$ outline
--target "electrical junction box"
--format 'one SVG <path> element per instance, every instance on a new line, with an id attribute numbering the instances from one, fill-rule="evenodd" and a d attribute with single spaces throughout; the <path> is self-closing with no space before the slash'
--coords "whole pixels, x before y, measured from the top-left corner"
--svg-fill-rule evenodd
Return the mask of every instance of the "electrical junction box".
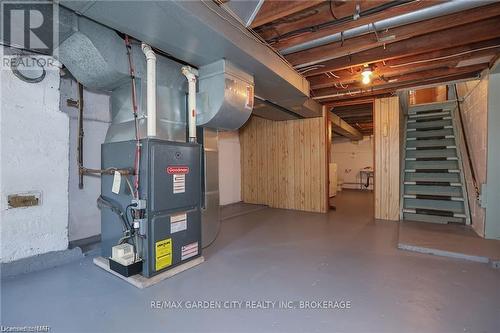
<path id="1" fill-rule="evenodd" d="M 141 148 L 141 157 L 139 169 L 139 198 L 145 201 L 145 215 L 140 229 L 139 256 L 143 261 L 141 274 L 146 277 L 150 277 L 201 256 L 201 145 L 194 143 L 185 143 L 148 138 L 140 140 Z M 119 142 L 104 143 L 101 148 L 101 168 L 133 169 L 136 145 L 136 140 Z M 101 220 L 102 257 L 112 257 L 112 250 L 118 243 L 123 234 L 122 223 L 117 215 L 108 209 L 101 209 Z M 114 184 L 118 189 L 117 193 L 113 192 L 114 175 L 103 175 L 101 181 L 101 196 L 112 200 L 120 206 L 124 212 L 133 199 L 126 178 L 132 185 L 136 176 L 123 176 L 119 184 Z"/>

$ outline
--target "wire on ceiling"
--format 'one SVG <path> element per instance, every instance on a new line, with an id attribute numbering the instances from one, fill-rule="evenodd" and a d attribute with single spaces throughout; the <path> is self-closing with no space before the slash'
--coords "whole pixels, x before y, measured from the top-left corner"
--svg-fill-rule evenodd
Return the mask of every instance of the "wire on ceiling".
<path id="1" fill-rule="evenodd" d="M 430 59 L 426 59 L 417 61 L 410 62 L 396 65 L 389 65 L 390 68 L 397 68 L 406 66 L 411 65 L 423 63 L 436 61 L 441 60 L 443 60 L 455 57 L 467 54 L 484 50 L 492 49 L 500 47 L 500 45 L 493 45 L 495 46 L 490 46 L 472 50 L 465 51 L 458 53 L 446 56 L 438 57 Z"/>
<path id="2" fill-rule="evenodd" d="M 320 30 L 343 23 L 349 22 L 355 20 L 355 15 L 339 18 L 318 24 L 290 31 L 284 34 L 269 40 L 269 42 L 277 42 L 289 38 L 295 37 L 299 34 L 306 32 L 314 32 Z M 368 9 L 364 11 L 359 12 L 359 17 L 369 16 L 383 11 L 387 9 L 407 4 L 419 0 L 404 0 L 400 1 L 392 1 L 373 8 Z"/>

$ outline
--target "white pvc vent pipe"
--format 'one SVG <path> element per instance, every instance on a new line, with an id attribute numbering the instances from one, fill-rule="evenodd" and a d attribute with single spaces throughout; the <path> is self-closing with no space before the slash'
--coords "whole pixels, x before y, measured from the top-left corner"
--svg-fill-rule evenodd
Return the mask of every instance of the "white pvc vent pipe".
<path id="1" fill-rule="evenodd" d="M 142 43 L 141 47 L 144 54 L 146 58 L 147 64 L 147 102 L 146 106 L 147 110 L 147 137 L 156 137 L 156 57 L 154 52 L 148 44 Z"/>
<path id="2" fill-rule="evenodd" d="M 182 73 L 186 78 L 188 82 L 188 114 L 189 136 L 189 142 L 196 142 L 196 81 L 197 81 L 196 77 L 198 74 L 198 70 L 194 69 L 189 66 L 183 66 L 182 69 Z"/>

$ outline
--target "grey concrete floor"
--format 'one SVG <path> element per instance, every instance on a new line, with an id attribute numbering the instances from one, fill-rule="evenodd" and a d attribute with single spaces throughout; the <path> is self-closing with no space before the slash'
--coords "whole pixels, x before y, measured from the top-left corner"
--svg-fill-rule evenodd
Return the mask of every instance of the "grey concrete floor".
<path id="1" fill-rule="evenodd" d="M 500 271 L 481 264 L 396 250 L 398 223 L 373 220 L 372 193 L 341 192 L 335 200 L 337 211 L 325 215 L 274 209 L 265 209 L 224 221 L 220 235 L 214 245 L 205 251 L 207 261 L 199 266 L 145 290 L 139 290 L 94 266 L 90 257 L 78 263 L 2 281 L 2 325 L 50 325 L 52 332 L 418 332 L 500 332 Z M 263 301 L 350 300 L 351 309 L 234 309 L 230 310 L 172 309 L 151 309 L 151 301 Z"/>

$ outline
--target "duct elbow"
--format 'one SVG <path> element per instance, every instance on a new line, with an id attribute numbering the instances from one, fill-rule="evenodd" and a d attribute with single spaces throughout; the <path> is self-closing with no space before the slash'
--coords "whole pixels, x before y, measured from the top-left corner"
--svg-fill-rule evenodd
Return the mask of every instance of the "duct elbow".
<path id="1" fill-rule="evenodd" d="M 155 53 L 152 48 L 148 44 L 144 43 L 142 43 L 141 46 L 141 48 L 147 60 L 152 60 L 156 61 L 156 57 Z"/>
<path id="2" fill-rule="evenodd" d="M 197 72 L 196 70 L 188 66 L 184 66 L 181 70 L 182 74 L 185 76 L 188 81 L 195 81 Z"/>

